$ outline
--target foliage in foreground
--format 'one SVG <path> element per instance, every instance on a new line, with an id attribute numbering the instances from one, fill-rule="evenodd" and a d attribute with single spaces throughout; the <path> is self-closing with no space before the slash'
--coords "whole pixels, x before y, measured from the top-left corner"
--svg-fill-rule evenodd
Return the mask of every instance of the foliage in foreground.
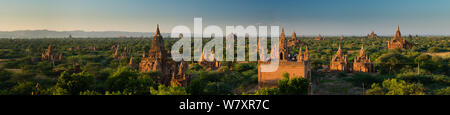
<path id="1" fill-rule="evenodd" d="M 150 94 L 155 95 L 188 95 L 188 93 L 186 91 L 184 87 L 181 87 L 172 85 L 170 86 L 160 85 L 159 84 L 158 89 L 150 88 Z"/>
<path id="2" fill-rule="evenodd" d="M 249 94 L 252 95 L 305 95 L 308 93 L 309 81 L 306 79 L 302 77 L 289 78 L 289 75 L 287 75 L 283 73 L 283 79 L 278 81 L 278 88 L 265 88 L 258 90 L 256 90 L 254 94 Z M 245 92 L 244 95 L 246 95 Z"/>
<path id="3" fill-rule="evenodd" d="M 372 88 L 367 91 L 366 94 L 369 95 L 423 95 L 425 94 L 423 85 L 420 83 L 407 83 L 407 82 L 403 80 L 393 79 L 388 79 L 384 81 L 383 82 L 381 85 L 376 83 L 372 84 Z"/>

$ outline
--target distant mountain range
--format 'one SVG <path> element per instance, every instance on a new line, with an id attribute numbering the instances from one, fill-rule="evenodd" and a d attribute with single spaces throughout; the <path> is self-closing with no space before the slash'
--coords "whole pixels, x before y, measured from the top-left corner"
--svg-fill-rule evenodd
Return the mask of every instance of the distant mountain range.
<path id="1" fill-rule="evenodd" d="M 0 38 L 69 38 L 67 37 L 71 36 L 74 38 L 101 38 L 110 37 L 114 38 L 123 37 L 152 37 L 154 34 L 154 32 L 135 32 L 115 31 L 66 31 L 62 31 L 42 30 L 20 30 L 16 31 L 0 31 Z M 163 36 L 168 36 L 168 34 L 166 33 L 162 33 Z"/>

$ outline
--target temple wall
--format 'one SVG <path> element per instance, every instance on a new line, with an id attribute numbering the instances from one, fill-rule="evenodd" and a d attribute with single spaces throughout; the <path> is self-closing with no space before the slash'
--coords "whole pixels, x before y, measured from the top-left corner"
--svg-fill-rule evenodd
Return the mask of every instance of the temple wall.
<path id="1" fill-rule="evenodd" d="M 353 66 L 353 72 L 373 72 L 373 67 L 370 63 L 366 64 L 362 63 L 354 63 Z"/>
<path id="2" fill-rule="evenodd" d="M 330 71 L 337 71 L 348 72 L 348 66 L 344 64 L 338 63 L 333 63 L 333 61 L 330 65 Z"/>
<path id="3" fill-rule="evenodd" d="M 272 88 L 277 87 L 278 80 L 281 80 L 282 78 L 282 74 L 285 72 L 289 73 L 289 76 L 290 78 L 302 76 L 300 77 L 310 77 L 311 70 L 310 65 L 305 65 L 305 63 L 299 62 L 280 62 L 278 69 L 274 72 L 263 72 L 259 71 L 261 70 L 260 66 L 258 66 L 258 88 Z M 267 64 L 265 63 L 258 63 L 261 64 Z M 307 74 L 308 72 L 309 70 L 309 74 Z"/>

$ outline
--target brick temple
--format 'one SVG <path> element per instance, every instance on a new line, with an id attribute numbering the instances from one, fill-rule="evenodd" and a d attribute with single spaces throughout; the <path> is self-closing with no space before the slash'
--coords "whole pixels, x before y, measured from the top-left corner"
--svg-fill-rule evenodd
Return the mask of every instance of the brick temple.
<path id="1" fill-rule="evenodd" d="M 378 38 L 377 34 L 374 34 L 376 33 L 372 30 L 370 34 L 367 34 L 367 37 L 370 38 Z"/>
<path id="2" fill-rule="evenodd" d="M 397 26 L 397 30 L 396 30 L 394 38 L 388 43 L 388 49 L 410 49 L 413 45 L 413 44 L 407 41 L 402 38 L 401 33 L 399 29 L 399 26 Z"/>
<path id="3" fill-rule="evenodd" d="M 369 56 L 365 53 L 364 47 L 362 45 L 359 56 L 354 59 L 353 67 L 352 72 L 374 72 L 373 65 L 371 61 Z"/>
<path id="4" fill-rule="evenodd" d="M 301 48 L 300 47 L 299 53 L 294 55 L 290 54 L 289 55 L 289 50 L 287 45 L 284 30 L 283 28 L 280 36 L 279 43 L 280 48 L 279 50 L 279 54 L 271 54 L 272 56 L 275 55 L 280 55 L 278 69 L 274 72 L 261 72 L 261 65 L 267 65 L 271 63 L 269 60 L 262 61 L 258 61 L 258 88 L 270 88 L 277 87 L 278 83 L 279 82 L 277 81 L 282 79 L 282 74 L 286 72 L 287 73 L 288 73 L 290 78 L 298 77 L 302 77 L 308 79 L 312 78 L 311 77 L 311 61 L 310 61 L 308 48 L 306 46 L 305 52 L 303 53 Z"/>
<path id="5" fill-rule="evenodd" d="M 293 32 L 290 39 L 289 40 L 287 44 L 287 47 L 291 47 L 298 46 L 301 42 L 297 39 L 296 34 L 297 33 Z"/>
<path id="6" fill-rule="evenodd" d="M 324 39 L 320 34 L 314 39 L 317 40 L 324 40 Z"/>
<path id="7" fill-rule="evenodd" d="M 41 54 L 41 58 L 42 60 L 55 61 L 59 61 L 63 60 L 63 58 L 62 53 L 59 53 L 55 51 L 53 46 L 51 45 L 49 45 L 47 50 L 43 53 Z"/>
<path id="8" fill-rule="evenodd" d="M 347 58 L 344 54 L 341 49 L 341 48 L 340 44 L 338 50 L 335 55 L 332 59 L 330 65 L 330 71 L 339 72 L 349 72 L 349 65 L 347 59 Z"/>
<path id="9" fill-rule="evenodd" d="M 157 71 L 161 72 L 160 76 L 161 83 L 168 85 L 187 86 L 188 83 L 190 83 L 191 77 L 188 75 L 186 73 L 188 66 L 186 62 L 184 61 L 176 62 L 169 58 L 170 53 L 165 50 L 164 45 L 163 36 L 162 38 L 159 28 L 159 24 L 152 40 L 152 44 L 151 48 L 147 54 L 144 52 L 141 62 L 139 64 L 139 68 L 141 72 L 146 72 Z"/>

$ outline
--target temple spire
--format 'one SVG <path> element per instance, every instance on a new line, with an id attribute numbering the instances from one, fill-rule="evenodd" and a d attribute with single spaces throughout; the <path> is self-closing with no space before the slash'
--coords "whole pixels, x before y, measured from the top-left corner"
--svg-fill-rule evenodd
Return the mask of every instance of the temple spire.
<path id="1" fill-rule="evenodd" d="M 308 46 L 306 44 L 305 52 L 303 54 L 303 59 L 305 60 L 309 60 L 309 55 Z"/>
<path id="2" fill-rule="evenodd" d="M 364 55 L 365 53 L 364 49 L 364 45 L 362 45 L 361 48 L 360 53 L 360 57 Z"/>
<path id="3" fill-rule="evenodd" d="M 291 38 L 297 39 L 296 38 L 296 34 L 297 33 L 293 32 Z"/>
<path id="4" fill-rule="evenodd" d="M 297 62 L 302 62 L 303 60 L 302 48 L 300 46 L 299 52 L 297 56 Z"/>
<path id="5" fill-rule="evenodd" d="M 397 27 L 396 33 L 400 33 L 399 26 L 398 24 Z"/>
<path id="6" fill-rule="evenodd" d="M 342 50 L 341 49 L 341 44 L 339 44 L 338 51 Z"/>
<path id="7" fill-rule="evenodd" d="M 298 56 L 299 55 L 303 55 L 302 52 L 302 48 L 300 47 Z"/>
<path id="8" fill-rule="evenodd" d="M 286 42 L 284 29 L 283 27 L 282 30 L 280 37 L 280 41 L 282 42 L 278 43 L 281 45 L 278 47 L 283 48 L 284 48 L 286 44 L 287 40 Z"/>
<path id="9" fill-rule="evenodd" d="M 397 29 L 395 34 L 394 39 L 401 39 L 401 33 L 399 29 L 399 25 L 397 25 Z"/>
<path id="10" fill-rule="evenodd" d="M 342 54 L 341 45 L 342 44 L 339 44 L 338 51 L 336 53 L 337 55 L 341 55 Z"/>
<path id="11" fill-rule="evenodd" d="M 308 50 L 308 46 L 306 46 L 305 50 L 306 51 L 304 52 L 309 54 Z"/>
<path id="12" fill-rule="evenodd" d="M 159 37 L 160 33 L 159 24 L 157 24 L 157 29 L 155 35 L 156 37 L 158 35 Z"/>

